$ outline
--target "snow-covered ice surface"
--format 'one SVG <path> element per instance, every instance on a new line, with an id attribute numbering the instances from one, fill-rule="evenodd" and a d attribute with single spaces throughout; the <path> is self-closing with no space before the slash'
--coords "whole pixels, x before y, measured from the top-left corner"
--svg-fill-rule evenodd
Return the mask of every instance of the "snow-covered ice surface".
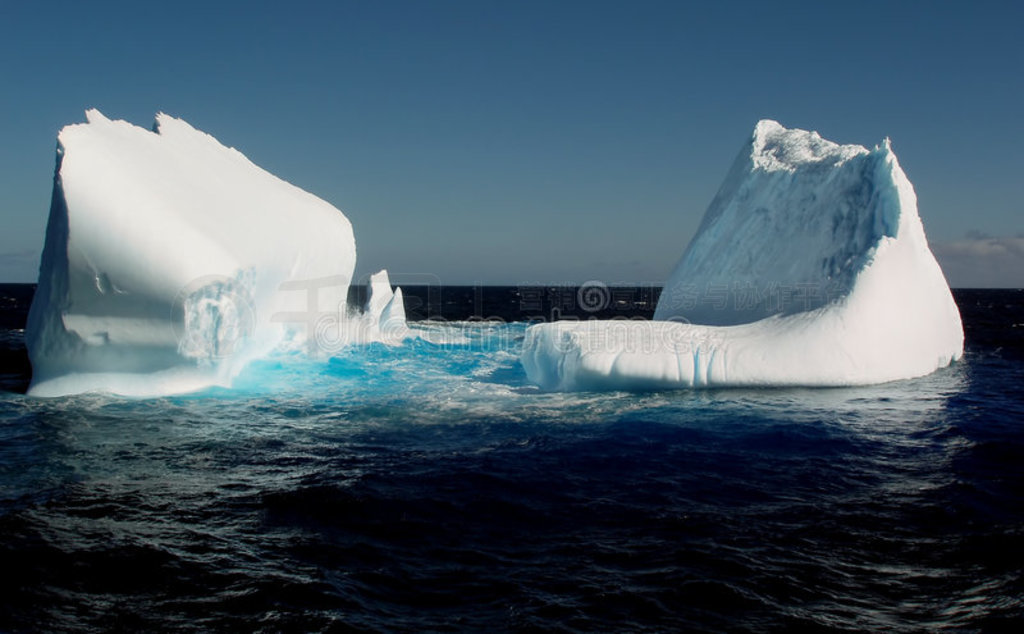
<path id="1" fill-rule="evenodd" d="M 355 264 L 355 242 L 349 221 L 337 208 L 259 168 L 238 152 L 181 120 L 159 113 L 152 131 L 104 117 L 98 110 L 89 110 L 86 123 L 67 126 L 59 133 L 55 181 L 38 286 L 26 329 L 26 341 L 33 368 L 32 395 L 56 395 L 96 390 L 142 396 L 184 392 L 215 385 L 224 387 L 249 361 L 285 346 L 303 346 L 324 318 L 345 321 L 346 299 Z M 405 317 L 392 309 L 389 286 L 380 308 L 394 319 Z M 389 284 L 385 273 L 376 286 Z"/>
<path id="2" fill-rule="evenodd" d="M 533 326 L 527 331 L 521 358 L 530 379 L 544 388 L 561 390 L 790 385 L 827 386 L 870 384 L 925 375 L 962 357 L 963 333 L 960 317 L 943 274 L 928 247 L 913 190 L 887 140 L 874 149 L 831 143 L 812 131 L 788 130 L 772 120 L 759 122 L 706 213 L 702 223 L 663 290 L 653 322 L 619 321 L 561 322 Z"/>

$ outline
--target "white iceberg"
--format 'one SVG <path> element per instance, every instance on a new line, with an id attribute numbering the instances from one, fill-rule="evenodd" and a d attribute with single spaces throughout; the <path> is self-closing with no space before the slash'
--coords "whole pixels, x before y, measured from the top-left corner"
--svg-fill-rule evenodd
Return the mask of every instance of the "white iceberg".
<path id="1" fill-rule="evenodd" d="M 404 300 L 401 288 L 392 289 L 389 278 L 386 271 L 383 270 L 371 276 L 368 285 L 368 295 L 364 310 L 364 314 L 369 322 L 369 339 L 373 341 L 383 341 L 387 343 L 397 342 L 409 336 L 409 332 L 404 307 Z"/>
<path id="2" fill-rule="evenodd" d="M 370 276 L 366 286 L 367 298 L 361 311 L 354 311 L 348 315 L 340 314 L 323 314 L 317 324 L 315 334 L 315 349 L 323 353 L 336 353 L 348 345 L 378 342 L 390 345 L 398 345 L 413 335 L 407 324 L 402 288 L 392 288 L 387 272 L 383 270 Z"/>
<path id="3" fill-rule="evenodd" d="M 344 315 L 357 252 L 350 222 L 337 208 L 259 168 L 240 153 L 180 120 L 160 113 L 151 131 L 89 111 L 86 124 L 67 125 L 59 134 L 53 195 L 37 290 L 26 327 L 26 342 L 34 373 L 29 394 L 52 395 L 97 391 L 143 396 L 185 392 L 213 385 L 227 386 L 247 362 L 280 347 L 311 345 L 316 325 L 325 315 Z"/>
<path id="4" fill-rule="evenodd" d="M 759 121 L 661 294 L 653 321 L 558 322 L 533 326 L 526 333 L 521 359 L 530 380 L 551 390 L 682 388 L 712 386 L 837 386 L 871 384 L 925 375 L 962 357 L 963 332 L 959 314 L 945 279 L 928 246 L 912 186 L 899 165 L 887 139 L 872 151 L 858 145 L 837 145 L 812 132 L 785 129 L 775 121 Z"/>

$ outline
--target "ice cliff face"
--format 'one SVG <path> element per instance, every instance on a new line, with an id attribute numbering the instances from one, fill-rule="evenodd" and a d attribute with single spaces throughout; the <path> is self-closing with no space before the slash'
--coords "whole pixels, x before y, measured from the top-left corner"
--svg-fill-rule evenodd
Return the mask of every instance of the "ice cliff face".
<path id="1" fill-rule="evenodd" d="M 67 126 L 59 133 L 55 182 L 38 286 L 25 332 L 33 371 L 32 394 L 49 395 L 95 390 L 141 395 L 183 392 L 210 385 L 227 385 L 246 362 L 282 345 L 305 345 L 320 316 L 342 314 L 357 255 L 351 224 L 337 208 L 255 166 L 244 155 L 180 120 L 160 113 L 152 131 L 107 118 L 94 109 L 87 112 L 88 123 Z"/>
<path id="2" fill-rule="evenodd" d="M 703 222 L 671 275 L 657 309 L 655 319 L 684 318 L 692 323 L 714 325 L 748 323 L 771 315 L 792 313 L 816 308 L 850 292 L 858 273 L 865 268 L 882 238 L 897 238 L 901 216 L 909 223 L 917 216 L 912 190 L 901 173 L 887 141 L 873 151 L 857 145 L 839 145 L 823 139 L 815 132 L 788 130 L 772 120 L 760 121 L 704 216 Z M 901 205 L 898 180 L 905 184 L 904 199 L 911 205 Z M 921 234 L 919 222 L 908 230 Z M 923 235 L 905 236 L 909 240 L 923 239 Z"/>
<path id="3" fill-rule="evenodd" d="M 912 187 L 887 141 L 874 149 L 831 143 L 812 132 L 786 129 L 774 121 L 760 121 L 741 152 L 660 296 L 654 322 L 625 324 L 621 322 L 558 323 L 535 326 L 528 330 L 521 359 L 531 380 L 549 389 L 594 389 L 774 385 L 849 385 L 873 383 L 924 375 L 962 356 L 963 334 L 959 314 L 944 277 L 928 247 Z"/>

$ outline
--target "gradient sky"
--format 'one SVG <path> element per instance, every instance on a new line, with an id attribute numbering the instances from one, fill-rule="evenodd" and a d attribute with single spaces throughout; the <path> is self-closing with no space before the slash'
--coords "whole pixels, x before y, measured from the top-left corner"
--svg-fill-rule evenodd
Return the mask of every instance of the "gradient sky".
<path id="1" fill-rule="evenodd" d="M 1024 286 L 1024 4 L 1013 2 L 807 2 L 559 1 L 171 2 L 47 2 L 0 0 L 0 281 L 34 281 L 49 207 L 56 133 L 66 124 L 83 121 L 86 107 L 148 128 L 158 110 L 177 116 L 247 154 L 256 164 L 340 207 L 353 223 L 359 252 L 358 275 L 386 266 L 397 280 L 469 283 L 662 282 L 672 270 L 735 156 L 759 118 L 774 118 L 787 126 L 816 130 L 830 140 L 873 146 L 888 136 L 916 190 L 926 230 L 952 286 Z"/>

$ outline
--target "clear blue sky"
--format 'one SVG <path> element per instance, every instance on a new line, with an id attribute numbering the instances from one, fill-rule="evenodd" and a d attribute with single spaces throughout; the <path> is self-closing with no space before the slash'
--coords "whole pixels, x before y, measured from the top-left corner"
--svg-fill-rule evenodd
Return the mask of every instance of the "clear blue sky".
<path id="1" fill-rule="evenodd" d="M 918 194 L 927 233 L 953 285 L 1024 286 L 1024 5 L 1014 2 L 808 2 L 560 1 L 168 2 L 47 2 L 0 0 L 0 281 L 34 281 L 49 206 L 56 134 L 66 124 L 82 121 L 89 106 L 148 128 L 157 110 L 180 117 L 248 155 L 255 163 L 342 208 L 355 227 L 360 274 L 385 266 L 399 277 L 434 276 L 442 283 L 662 282 L 687 243 L 743 141 L 759 118 L 775 118 L 787 126 L 814 129 L 835 141 L 873 146 L 888 135 Z"/>

